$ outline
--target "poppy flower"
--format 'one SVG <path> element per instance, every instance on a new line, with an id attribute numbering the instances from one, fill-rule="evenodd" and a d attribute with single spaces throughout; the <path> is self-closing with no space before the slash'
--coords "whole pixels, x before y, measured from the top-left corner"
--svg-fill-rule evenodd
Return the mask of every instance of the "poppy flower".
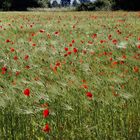
<path id="1" fill-rule="evenodd" d="M 30 89 L 26 88 L 28 89 L 25 89 L 23 93 L 25 94 L 23 95 L 30 96 Z"/>
<path id="2" fill-rule="evenodd" d="M 7 68 L 6 67 L 2 67 L 2 71 L 7 71 Z"/>
<path id="3" fill-rule="evenodd" d="M 16 73 L 16 75 L 17 77 L 20 73 L 18 70 Z"/>
<path id="4" fill-rule="evenodd" d="M 71 55 L 71 51 L 70 51 L 66 54 Z"/>
<path id="5" fill-rule="evenodd" d="M 136 65 L 133 69 L 134 72 L 139 72 L 139 69 Z"/>
<path id="6" fill-rule="evenodd" d="M 140 45 L 138 45 L 137 48 L 140 49 Z"/>
<path id="7" fill-rule="evenodd" d="M 111 61 L 114 59 L 111 57 L 110 60 Z"/>
<path id="8" fill-rule="evenodd" d="M 44 33 L 45 31 L 46 30 L 40 29 L 40 33 Z"/>
<path id="9" fill-rule="evenodd" d="M 64 48 L 66 52 L 67 50 L 68 52 L 68 48 L 67 47 Z"/>
<path id="10" fill-rule="evenodd" d="M 35 47 L 37 45 L 35 43 L 31 45 Z"/>
<path id="11" fill-rule="evenodd" d="M 12 42 L 8 39 L 7 38 L 6 43 Z"/>
<path id="12" fill-rule="evenodd" d="M 78 49 L 77 48 L 73 48 L 73 52 L 76 53 L 78 52 Z"/>
<path id="13" fill-rule="evenodd" d="M 72 43 L 75 43 L 75 40 L 72 40 Z"/>
<path id="14" fill-rule="evenodd" d="M 26 69 L 30 69 L 30 66 L 26 65 L 28 66 L 25 66 Z"/>
<path id="15" fill-rule="evenodd" d="M 43 115 L 45 119 L 49 114 L 49 110 L 47 109 L 43 111 Z"/>
<path id="16" fill-rule="evenodd" d="M 24 60 L 26 60 L 27 61 L 29 57 L 29 55 L 25 55 Z"/>
<path id="17" fill-rule="evenodd" d="M 2 67 L 2 74 L 5 74 L 7 70 L 7 68 L 6 67 Z"/>
<path id="18" fill-rule="evenodd" d="M 50 130 L 49 124 L 46 124 L 44 128 L 43 129 L 44 132 L 49 132 Z"/>
<path id="19" fill-rule="evenodd" d="M 110 35 L 112 34 L 108 35 L 108 39 L 111 40 L 112 40 L 112 35 Z"/>
<path id="20" fill-rule="evenodd" d="M 11 48 L 10 51 L 13 52 L 16 50 L 13 48 Z"/>
<path id="21" fill-rule="evenodd" d="M 114 42 L 112 43 L 116 45 L 118 41 L 115 39 L 111 42 Z"/>
<path id="22" fill-rule="evenodd" d="M 88 87 L 85 83 L 84 85 L 83 83 L 82 88 L 88 89 Z"/>
<path id="23" fill-rule="evenodd" d="M 14 60 L 18 60 L 18 57 L 16 56 L 14 56 Z"/>
<path id="24" fill-rule="evenodd" d="M 59 62 L 58 62 L 56 63 L 56 67 L 58 67 L 62 64 Z"/>
<path id="25" fill-rule="evenodd" d="M 117 65 L 118 63 L 119 62 L 116 61 L 112 62 L 112 65 Z"/>
<path id="26" fill-rule="evenodd" d="M 60 33 L 57 31 L 53 34 L 58 35 Z"/>
<path id="27" fill-rule="evenodd" d="M 92 37 L 93 39 L 97 37 L 97 34 L 93 34 Z"/>
<path id="28" fill-rule="evenodd" d="M 93 94 L 92 96 L 91 92 L 87 92 L 86 95 L 87 97 L 92 98 Z"/>

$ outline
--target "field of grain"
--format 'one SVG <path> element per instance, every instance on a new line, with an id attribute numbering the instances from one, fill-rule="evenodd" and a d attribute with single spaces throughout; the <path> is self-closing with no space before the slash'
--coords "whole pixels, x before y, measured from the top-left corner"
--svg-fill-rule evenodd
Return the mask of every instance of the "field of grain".
<path id="1" fill-rule="evenodd" d="M 0 140 L 140 140 L 140 49 L 140 12 L 18 12 L 1 12 L 0 15 Z"/>

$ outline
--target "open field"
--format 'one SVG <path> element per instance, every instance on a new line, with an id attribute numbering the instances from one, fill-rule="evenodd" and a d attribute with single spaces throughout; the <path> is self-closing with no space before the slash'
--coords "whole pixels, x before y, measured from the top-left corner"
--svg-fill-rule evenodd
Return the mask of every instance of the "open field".
<path id="1" fill-rule="evenodd" d="M 12 13 L 0 13 L 0 140 L 140 140 L 140 50 L 140 13 L 136 12 L 47 12 L 16 12 Z"/>

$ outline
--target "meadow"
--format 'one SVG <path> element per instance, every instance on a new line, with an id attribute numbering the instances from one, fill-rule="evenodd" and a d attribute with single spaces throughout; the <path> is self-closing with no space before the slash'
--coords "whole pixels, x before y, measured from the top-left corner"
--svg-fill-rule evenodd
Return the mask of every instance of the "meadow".
<path id="1" fill-rule="evenodd" d="M 140 12 L 122 12 L 117 12 L 12 12 L 1 12 L 0 15 L 0 140 L 140 140 L 140 49 Z"/>

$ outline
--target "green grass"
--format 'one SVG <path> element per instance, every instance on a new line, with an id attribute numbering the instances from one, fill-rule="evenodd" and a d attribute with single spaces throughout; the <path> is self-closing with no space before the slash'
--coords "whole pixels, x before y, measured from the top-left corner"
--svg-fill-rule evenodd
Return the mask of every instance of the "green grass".
<path id="1" fill-rule="evenodd" d="M 138 12 L 61 12 L 26 12 L 12 13 L 9 12 L 5 13 L 0 13 L 0 67 L 1 71 L 0 76 L 0 140 L 136 140 L 140 139 L 140 76 L 140 16 Z M 49 114 L 45 119 L 43 116 L 43 110 L 49 109 Z M 43 132 L 46 123 L 49 124 L 50 132 Z M 28 88 L 30 91 L 30 96 L 24 95 L 24 90 Z M 91 93 L 92 97 L 86 96 L 87 92 Z M 7 68 L 2 75 L 3 67 Z M 73 53 L 73 48 L 76 48 L 77 52 Z M 25 58 L 26 55 L 30 56 L 26 61 Z M 95 33 L 98 37 L 93 37 Z M 12 53 L 11 48 L 15 48 Z M 19 71 L 19 75 L 15 74 Z M 67 52 L 65 48 L 69 49 Z M 18 59 L 16 61 L 15 55 Z M 70 56 L 68 52 L 71 52 Z"/>

